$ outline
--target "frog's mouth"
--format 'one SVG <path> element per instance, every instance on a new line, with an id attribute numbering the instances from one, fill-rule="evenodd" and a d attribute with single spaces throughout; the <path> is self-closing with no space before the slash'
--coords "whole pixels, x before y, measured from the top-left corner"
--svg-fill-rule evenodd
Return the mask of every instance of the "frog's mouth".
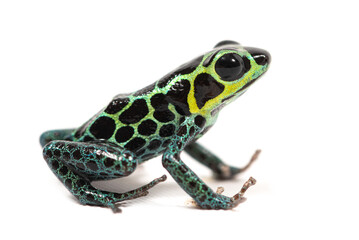
<path id="1" fill-rule="evenodd" d="M 220 105 L 229 103 L 230 100 L 233 100 L 244 94 L 247 90 L 247 89 L 259 78 L 255 79 L 251 81 L 246 83 L 242 88 L 238 90 L 232 95 L 226 98 L 222 99 L 222 104 Z"/>
<path id="2" fill-rule="evenodd" d="M 223 99 L 222 98 L 221 104 L 216 107 L 216 108 L 211 111 L 211 115 L 213 116 L 219 112 L 223 107 L 236 99 L 245 93 L 251 85 L 259 79 L 260 75 L 258 78 L 254 79 L 251 81 L 246 83 L 241 89 L 237 90 L 234 94 Z"/>

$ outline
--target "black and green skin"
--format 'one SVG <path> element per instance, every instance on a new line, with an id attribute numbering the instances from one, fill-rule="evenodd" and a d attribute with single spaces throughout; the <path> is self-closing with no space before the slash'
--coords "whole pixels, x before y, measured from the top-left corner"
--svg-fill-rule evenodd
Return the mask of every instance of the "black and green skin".
<path id="1" fill-rule="evenodd" d="M 234 41 L 223 41 L 216 45 L 214 49 L 181 66 L 150 86 L 131 94 L 122 94 L 117 96 L 103 109 L 83 125 L 76 129 L 54 130 L 43 133 L 40 138 L 40 142 L 43 147 L 43 156 L 52 171 L 73 195 L 83 204 L 106 206 L 116 209 L 115 204 L 119 202 L 143 196 L 148 193 L 148 189 L 165 180 L 165 175 L 137 189 L 124 193 L 115 193 L 99 190 L 91 186 L 91 181 L 98 180 L 107 180 L 127 176 L 134 172 L 138 164 L 162 154 L 162 162 L 164 167 L 181 187 L 193 198 L 199 207 L 210 209 L 230 209 L 236 206 L 243 199 L 242 194 L 251 183 L 246 183 L 241 192 L 230 198 L 213 191 L 181 160 L 180 155 L 183 150 L 188 152 L 191 156 L 212 170 L 218 178 L 229 179 L 243 170 L 227 165 L 216 156 L 195 141 L 202 136 L 212 127 L 216 120 L 220 109 L 244 93 L 252 83 L 267 71 L 270 61 L 270 56 L 267 51 L 255 48 L 244 47 Z"/>

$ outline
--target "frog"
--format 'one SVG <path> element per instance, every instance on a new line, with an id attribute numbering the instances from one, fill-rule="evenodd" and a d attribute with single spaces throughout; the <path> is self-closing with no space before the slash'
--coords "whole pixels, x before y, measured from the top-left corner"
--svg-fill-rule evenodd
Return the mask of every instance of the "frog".
<path id="1" fill-rule="evenodd" d="M 161 156 L 163 166 L 175 181 L 193 200 L 196 206 L 203 209 L 232 209 L 245 200 L 244 192 L 257 181 L 250 176 L 238 193 L 231 197 L 222 194 L 223 187 L 214 191 L 182 161 L 181 153 L 185 152 L 193 158 L 211 170 L 217 179 L 231 179 L 248 168 L 257 157 L 260 151 L 255 152 L 248 164 L 243 168 L 231 166 L 227 164 L 197 141 L 215 124 L 221 109 L 238 98 L 268 70 L 272 56 L 264 49 L 243 46 L 236 41 L 224 40 L 215 45 L 213 49 L 180 66 L 149 86 L 128 94 L 118 94 L 102 109 L 78 128 L 49 130 L 40 135 L 40 143 L 43 149 L 43 156 L 48 166 L 55 175 L 78 201 L 84 205 L 108 207 L 117 212 L 121 202 L 145 196 L 149 193 L 149 189 L 166 180 L 166 175 L 156 178 L 148 183 L 135 189 L 121 193 L 106 191 L 94 187 L 91 182 L 126 177 L 133 173 L 137 167 L 148 160 Z"/>

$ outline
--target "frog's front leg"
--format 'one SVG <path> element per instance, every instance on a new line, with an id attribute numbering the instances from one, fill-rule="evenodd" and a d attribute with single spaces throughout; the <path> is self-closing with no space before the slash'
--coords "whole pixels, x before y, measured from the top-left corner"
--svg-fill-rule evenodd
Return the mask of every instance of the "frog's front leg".
<path id="1" fill-rule="evenodd" d="M 163 154 L 162 164 L 175 180 L 196 202 L 200 207 L 208 209 L 230 209 L 236 206 L 244 199 L 243 195 L 247 188 L 255 183 L 254 178 L 247 181 L 240 192 L 239 192 L 232 197 L 228 197 L 215 192 L 210 189 L 180 158 L 180 154 L 188 143 L 193 140 L 196 135 L 200 133 L 203 128 L 204 117 L 198 116 L 194 119 L 189 118 L 182 123 L 176 135 L 172 139 L 171 143 Z"/>
<path id="2" fill-rule="evenodd" d="M 111 208 L 116 211 L 115 203 L 143 196 L 147 194 L 147 190 L 151 188 L 158 183 L 166 179 L 165 175 L 160 178 L 154 180 L 148 184 L 134 190 L 124 193 L 115 193 L 99 190 L 91 186 L 90 182 L 93 180 L 100 180 L 111 179 L 126 176 L 132 173 L 135 169 L 137 165 L 137 161 L 134 154 L 131 152 L 105 142 L 76 142 L 60 140 L 55 140 L 47 144 L 44 148 L 43 152 L 44 158 L 53 172 L 72 194 L 83 204 L 112 207 Z"/>
<path id="3" fill-rule="evenodd" d="M 230 166 L 225 163 L 218 157 L 203 146 L 196 142 L 194 142 L 187 145 L 184 150 L 193 158 L 211 169 L 217 179 L 229 179 L 233 178 L 237 174 L 242 172 L 249 168 L 251 164 L 255 161 L 260 153 L 260 150 L 257 150 L 252 156 L 249 162 L 242 168 Z"/>

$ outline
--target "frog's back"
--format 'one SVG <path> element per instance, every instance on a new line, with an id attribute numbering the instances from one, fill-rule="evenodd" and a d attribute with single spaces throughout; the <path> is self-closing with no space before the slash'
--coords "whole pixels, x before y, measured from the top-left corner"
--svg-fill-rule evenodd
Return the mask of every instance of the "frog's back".
<path id="1" fill-rule="evenodd" d="M 192 73 L 201 62 L 203 55 L 186 64 L 162 78 L 153 84 L 131 94 L 121 94 L 116 96 L 107 106 L 79 128 L 73 134 L 75 141 L 85 141 L 105 140 L 107 141 L 134 152 L 138 157 L 144 160 L 154 157 L 163 152 L 170 142 L 171 137 L 176 133 L 181 122 L 185 116 L 189 116 L 190 112 L 187 97 L 191 89 L 191 85 L 190 81 L 180 76 Z"/>

